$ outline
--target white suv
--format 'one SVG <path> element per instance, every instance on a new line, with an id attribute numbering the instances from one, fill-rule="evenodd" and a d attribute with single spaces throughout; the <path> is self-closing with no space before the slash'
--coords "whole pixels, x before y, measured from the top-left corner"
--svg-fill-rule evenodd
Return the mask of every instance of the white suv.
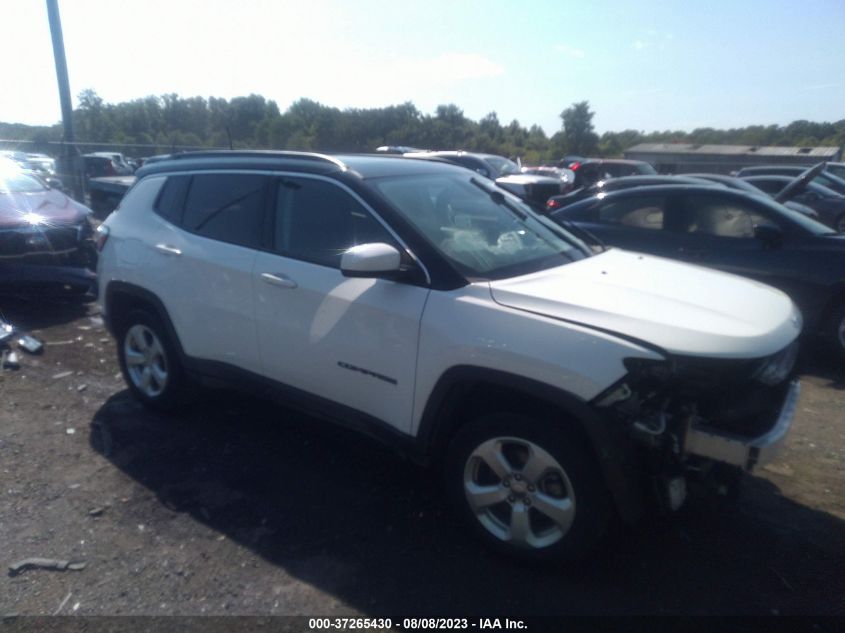
<path id="1" fill-rule="evenodd" d="M 566 558 L 583 553 L 598 540 L 612 513 L 634 521 L 645 508 L 648 490 L 658 490 L 665 505 L 675 509 L 684 499 L 686 477 L 723 469 L 748 470 L 771 459 L 789 429 L 799 389 L 792 376 L 801 317 L 790 300 L 778 290 L 726 274 L 616 249 L 599 252 L 469 170 L 435 162 L 383 156 L 329 156 L 283 152 L 206 152 L 176 155 L 145 166 L 119 208 L 100 228 L 99 292 L 104 315 L 118 343 L 120 365 L 131 392 L 146 405 L 163 408 L 180 404 L 187 382 L 258 386 L 288 403 L 380 438 L 420 461 L 443 469 L 448 496 L 478 535 L 499 550 L 528 559 Z"/>

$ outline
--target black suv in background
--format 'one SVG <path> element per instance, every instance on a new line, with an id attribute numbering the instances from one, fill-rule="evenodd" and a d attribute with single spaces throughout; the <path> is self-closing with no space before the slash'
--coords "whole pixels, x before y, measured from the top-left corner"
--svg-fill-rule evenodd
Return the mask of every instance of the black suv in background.
<path id="1" fill-rule="evenodd" d="M 604 159 L 573 157 L 565 157 L 558 162 L 557 167 L 571 169 L 574 173 L 576 178 L 575 183 L 575 189 L 588 186 L 600 180 L 627 176 L 644 175 L 658 175 L 653 166 L 648 163 L 641 161 L 621 159 Z"/>

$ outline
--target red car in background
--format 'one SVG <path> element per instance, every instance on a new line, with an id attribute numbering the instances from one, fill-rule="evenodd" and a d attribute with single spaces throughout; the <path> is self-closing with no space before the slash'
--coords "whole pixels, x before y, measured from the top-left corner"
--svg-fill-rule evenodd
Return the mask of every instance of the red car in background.
<path id="1" fill-rule="evenodd" d="M 90 219 L 91 211 L 58 190 L 50 188 L 41 178 L 22 169 L 11 161 L 1 160 L 0 165 L 0 294 L 46 295 L 44 294 L 94 298 L 96 291 L 96 252 L 93 242 L 93 229 Z"/>

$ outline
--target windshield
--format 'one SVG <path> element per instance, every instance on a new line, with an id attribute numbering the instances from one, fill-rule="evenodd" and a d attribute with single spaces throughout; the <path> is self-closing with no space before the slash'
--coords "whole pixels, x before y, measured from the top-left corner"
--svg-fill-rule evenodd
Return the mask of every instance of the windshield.
<path id="1" fill-rule="evenodd" d="M 438 174 L 375 179 L 370 182 L 416 229 L 424 238 L 464 276 L 470 279 L 499 279 L 562 265 L 589 256 L 590 252 L 585 244 L 554 224 L 536 215 L 516 198 L 493 186 L 488 186 L 470 175 Z"/>
<path id="2" fill-rule="evenodd" d="M 518 174 L 522 174 L 520 167 L 515 162 L 505 158 L 496 156 L 485 157 L 485 161 L 491 168 L 493 172 L 493 177 L 497 178 L 502 176 Z"/>
<path id="3" fill-rule="evenodd" d="M 13 193 L 42 192 L 48 189 L 36 178 L 20 172 L 12 171 L 0 171 L 0 193 L 6 194 Z"/>

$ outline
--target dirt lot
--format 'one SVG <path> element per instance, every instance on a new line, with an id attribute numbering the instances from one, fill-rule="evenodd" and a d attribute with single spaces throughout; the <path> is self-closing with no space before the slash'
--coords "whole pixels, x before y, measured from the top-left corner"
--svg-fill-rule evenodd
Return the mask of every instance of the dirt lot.
<path id="1" fill-rule="evenodd" d="M 778 461 L 747 481 L 737 505 L 694 499 L 672 518 L 652 518 L 635 529 L 617 526 L 593 559 L 561 569 L 526 569 L 488 554 L 460 529 L 444 508 L 435 475 L 403 461 L 372 442 L 273 405 L 230 394 L 212 394 L 187 414 L 171 417 L 147 413 L 132 402 L 118 374 L 114 345 L 92 306 L 81 307 L 0 303 L 4 316 L 49 343 L 41 357 L 24 356 L 21 370 L 0 372 L 0 550 L 4 566 L 31 556 L 85 561 L 83 571 L 32 570 L 0 577 L 0 614 L 357 614 L 398 619 L 412 615 L 476 616 L 560 614 L 845 614 L 845 372 L 807 362 L 798 416 L 786 450 Z"/>

